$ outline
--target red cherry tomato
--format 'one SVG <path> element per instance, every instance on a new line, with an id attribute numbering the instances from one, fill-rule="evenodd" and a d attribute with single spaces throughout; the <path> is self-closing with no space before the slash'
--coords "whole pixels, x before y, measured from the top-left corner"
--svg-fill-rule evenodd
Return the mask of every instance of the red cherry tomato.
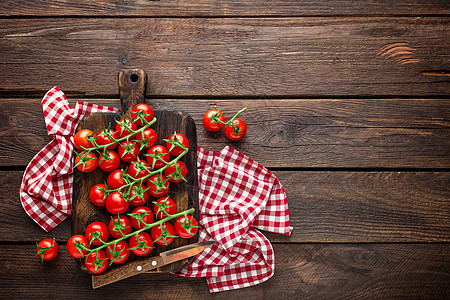
<path id="1" fill-rule="evenodd" d="M 122 161 L 129 162 L 136 160 L 136 159 L 139 155 L 140 151 L 137 143 L 132 141 L 124 141 L 119 144 L 118 153 Z"/>
<path id="2" fill-rule="evenodd" d="M 137 161 L 137 160 L 131 162 L 128 168 L 128 173 L 132 178 L 137 179 L 147 176 L 151 170 L 150 165 L 145 161 Z M 145 179 L 144 182 L 146 181 Z"/>
<path id="3" fill-rule="evenodd" d="M 117 145 L 117 142 L 114 143 L 114 139 L 117 140 L 118 138 L 118 136 L 116 132 L 110 129 L 107 128 L 102 130 L 96 135 L 96 140 L 95 140 L 98 145 L 103 146 L 101 145 L 106 145 L 112 143 L 111 145 L 107 146 L 107 149 L 110 150 L 114 149 Z"/>
<path id="4" fill-rule="evenodd" d="M 176 140 L 184 146 L 184 147 L 189 148 L 189 142 L 187 138 L 187 137 L 182 134 L 178 133 L 172 135 L 167 139 L 174 142 L 176 136 Z M 173 143 L 167 142 L 166 143 L 166 147 L 169 151 L 170 154 L 174 156 L 179 156 L 184 150 L 182 147 L 174 145 L 171 144 Z"/>
<path id="5" fill-rule="evenodd" d="M 106 198 L 104 192 L 106 189 L 106 185 L 104 184 L 96 184 L 90 189 L 89 196 L 90 199 L 93 204 L 100 207 L 105 206 L 106 202 Z"/>
<path id="6" fill-rule="evenodd" d="M 203 117 L 202 122 L 205 129 L 209 131 L 214 132 L 221 130 L 223 128 L 224 124 L 219 121 L 221 121 L 225 123 L 225 117 L 222 112 L 216 109 L 212 109 L 205 113 Z"/>
<path id="7" fill-rule="evenodd" d="M 138 116 L 141 114 L 147 122 L 149 122 L 153 120 L 154 114 L 152 108 L 148 105 L 144 103 L 139 103 L 133 107 L 131 114 L 132 118 L 137 125 L 141 127 L 142 127 L 147 124 L 141 120 Z"/>
<path id="8" fill-rule="evenodd" d="M 90 223 L 87 227 L 85 232 L 85 236 L 89 243 L 93 245 L 99 245 L 104 244 L 100 241 L 106 242 L 108 240 L 109 236 L 109 232 L 108 228 L 104 223 L 97 221 L 96 222 Z"/>
<path id="9" fill-rule="evenodd" d="M 156 175 L 151 176 L 148 181 L 147 184 L 148 191 L 151 196 L 157 198 L 165 196 L 168 193 L 170 185 L 169 182 L 164 175 L 154 174 Z"/>
<path id="10" fill-rule="evenodd" d="M 155 226 L 151 228 L 151 235 L 155 243 L 159 244 L 160 245 L 168 245 L 173 241 L 175 236 L 175 232 L 174 228 L 171 223 L 165 222 L 160 225 Z"/>
<path id="11" fill-rule="evenodd" d="M 131 120 L 126 118 L 121 120 L 116 124 L 116 133 L 117 133 L 119 138 L 122 138 L 133 133 L 127 128 L 129 128 L 134 131 L 138 130 L 137 129 L 137 127 L 135 123 L 131 122 Z M 131 139 L 133 136 L 132 134 L 129 138 L 131 141 Z"/>
<path id="12" fill-rule="evenodd" d="M 59 247 L 57 243 L 54 238 L 45 238 L 36 244 L 36 256 L 40 257 L 42 261 L 48 261 L 52 260 L 57 256 L 59 251 Z"/>
<path id="13" fill-rule="evenodd" d="M 247 132 L 247 126 L 245 122 L 241 119 L 237 118 L 236 117 L 232 123 L 236 129 L 232 129 L 234 128 L 230 124 L 226 126 L 225 127 L 225 134 L 228 139 L 232 141 L 238 141 L 242 139 L 243 139 Z"/>
<path id="14" fill-rule="evenodd" d="M 187 217 L 183 216 L 181 216 L 176 219 L 175 226 L 175 230 L 177 235 L 185 239 L 193 237 L 197 232 L 198 230 L 198 224 L 195 218 L 194 219 L 191 215 L 187 215 Z"/>
<path id="15" fill-rule="evenodd" d="M 129 203 L 125 200 L 121 193 L 117 192 L 112 192 L 107 198 L 106 203 L 106 207 L 109 213 L 114 214 L 121 214 L 125 212 L 128 208 L 129 207 Z"/>
<path id="16" fill-rule="evenodd" d="M 125 185 L 126 184 L 124 179 L 123 178 L 123 170 L 119 169 L 116 169 L 109 174 L 107 178 L 107 185 L 109 189 L 113 190 L 118 189 Z"/>
<path id="17" fill-rule="evenodd" d="M 97 157 L 93 152 L 85 153 L 87 152 L 83 152 L 76 156 L 75 160 L 75 164 L 76 164 L 78 169 L 81 171 L 86 173 L 94 171 L 97 167 L 98 163 L 97 161 Z M 81 163 L 79 164 L 80 160 L 81 162 L 82 160 L 86 163 Z"/>
<path id="18" fill-rule="evenodd" d="M 177 209 L 176 204 L 174 200 L 168 197 L 160 197 L 155 203 L 154 201 L 154 205 L 153 209 L 157 218 L 162 219 L 166 218 L 168 215 L 166 214 L 168 214 L 172 215 L 176 213 Z"/>
<path id="19" fill-rule="evenodd" d="M 111 172 L 119 167 L 121 162 L 120 159 L 119 155 L 115 152 L 111 150 L 107 150 L 108 159 L 105 159 L 101 156 L 99 156 L 99 166 L 103 171 L 107 172 Z"/>
<path id="20" fill-rule="evenodd" d="M 146 128 L 142 134 L 142 132 L 138 132 L 135 137 L 137 141 L 144 141 L 141 143 L 142 142 L 138 142 L 138 143 L 140 147 L 143 143 L 145 146 L 143 147 L 147 149 L 155 145 L 157 140 L 157 135 L 155 131 L 151 128 Z"/>
<path id="21" fill-rule="evenodd" d="M 146 155 L 146 159 L 150 166 L 153 170 L 158 169 L 159 169 L 165 166 L 168 161 L 169 163 L 170 156 L 168 151 L 164 146 L 160 145 L 157 145 L 153 146 L 148 150 Z"/>
<path id="22" fill-rule="evenodd" d="M 128 234 L 132 232 L 132 226 L 130 220 L 127 216 L 123 215 L 118 215 L 120 216 L 115 215 L 117 216 L 112 217 L 109 223 L 108 224 L 108 228 L 111 235 L 112 236 L 116 239 Z"/>
<path id="23" fill-rule="evenodd" d="M 93 132 L 91 130 L 87 129 L 82 129 L 75 134 L 74 139 L 74 145 L 77 149 L 82 150 L 84 150 L 84 148 L 91 148 L 93 147 L 92 143 L 88 141 L 88 137 L 91 136 L 93 136 Z"/>
<path id="24" fill-rule="evenodd" d="M 145 226 L 154 222 L 154 217 L 152 212 L 148 207 L 144 206 L 139 206 L 141 207 L 136 207 L 129 216 L 130 216 L 130 220 L 132 225 L 135 229 L 141 229 L 145 227 Z"/>
<path id="25" fill-rule="evenodd" d="M 97 257 L 97 252 L 95 251 L 86 256 L 85 261 L 85 265 L 88 271 L 94 274 L 98 274 L 102 273 L 107 269 L 108 265 L 108 259 L 106 254 L 103 250 L 99 250 L 98 252 L 98 256 Z M 98 264 L 94 263 L 98 257 Z"/>
<path id="26" fill-rule="evenodd" d="M 164 170 L 164 175 L 168 178 L 170 182 L 174 183 L 178 183 L 186 179 L 187 173 L 187 168 L 183 162 L 179 161 L 176 162 L 176 163 L 168 167 Z"/>
<path id="27" fill-rule="evenodd" d="M 134 235 L 130 237 L 129 244 L 130 249 L 135 255 L 139 256 L 143 256 L 148 254 L 152 251 L 153 242 L 149 234 L 145 232 L 141 232 L 137 234 L 138 238 Z"/>
<path id="28" fill-rule="evenodd" d="M 130 254 L 130 251 L 127 243 L 123 240 L 121 240 L 114 244 L 114 243 L 108 246 L 107 249 L 106 253 L 109 261 L 111 261 L 114 263 L 119 264 L 125 262 L 128 258 Z"/>
<path id="29" fill-rule="evenodd" d="M 135 184 L 132 188 L 129 196 L 130 200 L 129 203 L 134 206 L 141 206 L 148 202 L 150 196 L 146 190 L 146 189 L 145 185 L 141 185 L 139 188 L 139 184 Z"/>
<path id="30" fill-rule="evenodd" d="M 83 245 L 84 247 L 89 249 L 89 243 L 85 236 L 81 235 L 75 235 L 70 238 L 69 239 L 67 243 L 67 250 L 69 254 L 70 255 L 75 258 L 81 258 L 89 253 L 88 251 L 83 249 L 79 249 L 76 245 Z"/>

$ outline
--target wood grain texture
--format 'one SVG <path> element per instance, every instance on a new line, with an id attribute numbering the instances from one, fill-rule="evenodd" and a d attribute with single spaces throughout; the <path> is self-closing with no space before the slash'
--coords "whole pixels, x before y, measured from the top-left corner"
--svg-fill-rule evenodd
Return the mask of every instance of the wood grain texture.
<path id="1" fill-rule="evenodd" d="M 391 168 L 450 168 L 450 130 L 450 101 L 442 99 L 288 99 L 208 100 L 190 99 L 151 99 L 147 102 L 156 109 L 165 109 L 183 112 L 193 118 L 197 126 L 198 144 L 206 149 L 218 151 L 228 144 L 267 167 L 295 167 L 306 168 L 310 167 Z M 5 117 L 0 120 L 0 166 L 24 166 L 51 139 L 47 137 L 44 120 L 41 110 L 40 99 L 0 99 L 0 111 Z M 242 141 L 233 143 L 227 140 L 223 132 L 211 133 L 204 130 L 201 122 L 203 114 L 212 107 L 221 109 L 228 118 L 243 107 L 249 107 L 242 117 L 248 124 L 247 137 Z M 88 99 L 93 103 L 118 107 L 118 99 Z M 22 122 L 25 117 L 30 122 Z"/>
<path id="2" fill-rule="evenodd" d="M 319 16 L 338 15 L 388 15 L 449 14 L 449 6 L 447 2 L 436 0 L 429 1 L 424 0 L 416 1 L 411 0 L 399 1 L 356 1 L 346 0 L 322 1 L 306 0 L 300 1 L 284 0 L 275 2 L 267 0 L 262 1 L 252 0 L 206 0 L 200 1 L 196 0 L 190 1 L 186 0 L 174 1 L 165 0 L 159 1 L 116 1 L 112 0 L 104 1 L 69 1 L 41 0 L 37 1 L 21 0 L 19 6 L 15 0 L 5 0 L 0 3 L 0 16 L 126 16 L 231 16 L 284 16 L 315 15 Z"/>
<path id="3" fill-rule="evenodd" d="M 0 298 L 9 298 L 13 295 L 19 298 L 62 298 L 66 299 L 93 298 L 100 299 L 135 298 L 165 299 L 303 299 L 395 299 L 399 298 L 412 299 L 445 299 L 450 292 L 448 283 L 450 279 L 450 248 L 448 244 L 352 245 L 296 244 L 274 245 L 276 267 L 274 276 L 265 282 L 250 288 L 210 295 L 204 278 L 183 278 L 168 274 L 144 274 L 92 291 L 89 275 L 82 273 L 65 250 L 54 261 L 43 263 L 32 256 L 36 248 L 31 245 L 1 245 L 2 259 L 0 260 L 2 289 L 0 291 Z"/>
<path id="4" fill-rule="evenodd" d="M 15 70 L 4 74 L 0 81 L 0 91 L 7 95 L 18 94 L 41 96 L 56 83 L 66 93 L 81 96 L 88 95 L 92 96 L 113 95 L 117 94 L 116 77 L 118 69 L 140 67 L 149 74 L 147 96 L 169 95 L 174 96 L 272 96 L 342 95 L 449 95 L 449 76 L 427 76 L 450 69 L 449 60 L 448 35 L 450 20 L 446 18 L 432 18 L 334 17 L 330 18 L 142 18 L 94 18 L 66 19 L 62 22 L 58 19 L 0 19 L 0 51 L 2 55 L 2 70 Z M 400 52 L 382 56 L 387 47 L 403 42 L 412 49 L 403 60 L 394 59 Z"/>
<path id="5" fill-rule="evenodd" d="M 291 226 L 295 229 L 290 237 L 267 233 L 271 241 L 276 243 L 333 242 L 373 243 L 416 242 L 450 242 L 450 217 L 448 213 L 450 209 L 450 192 L 449 187 L 450 173 L 446 172 L 300 172 L 275 171 L 276 175 L 285 188 L 289 206 Z M 22 172 L 0 172 L 0 186 L 4 187 L 1 197 L 0 216 L 3 221 L 0 230 L 0 242 L 36 241 L 47 235 L 26 214 L 22 208 L 17 193 L 21 178 Z M 48 234 L 64 241 L 70 237 L 70 220 L 64 222 Z"/>

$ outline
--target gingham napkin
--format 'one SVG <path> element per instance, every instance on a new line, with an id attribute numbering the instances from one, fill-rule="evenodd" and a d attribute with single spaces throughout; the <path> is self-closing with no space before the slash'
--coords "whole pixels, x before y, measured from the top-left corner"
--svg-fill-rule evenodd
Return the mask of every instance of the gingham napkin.
<path id="1" fill-rule="evenodd" d="M 226 146 L 221 152 L 206 151 L 198 146 L 198 162 L 200 225 L 199 241 L 212 240 L 218 241 L 194 258 L 190 265 L 176 274 L 187 277 L 206 277 L 210 292 L 216 292 L 246 287 L 260 283 L 270 278 L 274 273 L 274 254 L 272 246 L 269 241 L 258 229 L 286 235 L 291 235 L 292 229 L 289 224 L 289 211 L 284 190 L 277 178 L 269 171 L 261 165 L 231 147 Z"/>
<path id="2" fill-rule="evenodd" d="M 269 279 L 274 274 L 274 253 L 270 241 L 258 230 L 263 230 L 290 236 L 292 229 L 289 225 L 289 212 L 284 190 L 277 178 L 261 165 L 234 149 L 226 146 L 221 152 L 211 152 L 198 147 L 199 206 L 200 210 L 199 231 L 199 241 L 216 240 L 215 244 L 195 257 L 190 265 L 176 274 L 185 277 L 206 277 L 211 293 L 251 286 Z M 30 162 L 24 174 L 20 191 L 22 204 L 27 214 L 45 230 L 49 231 L 71 214 L 71 202 L 73 182 L 72 166 L 73 156 L 73 136 L 77 125 L 84 115 L 91 112 L 119 112 L 114 108 L 104 107 L 80 101 L 73 110 L 62 92 L 55 86 L 44 97 L 42 102 L 48 134 L 53 140 L 40 151 Z"/>
<path id="3" fill-rule="evenodd" d="M 32 219 L 47 232 L 55 227 L 71 214 L 71 204 L 73 181 L 73 137 L 77 126 L 84 115 L 93 112 L 119 112 L 119 109 L 101 106 L 79 101 L 73 110 L 62 91 L 58 87 L 54 87 L 43 97 L 42 104 L 47 131 L 52 141 L 33 157 L 25 171 L 19 192 L 23 208 Z"/>

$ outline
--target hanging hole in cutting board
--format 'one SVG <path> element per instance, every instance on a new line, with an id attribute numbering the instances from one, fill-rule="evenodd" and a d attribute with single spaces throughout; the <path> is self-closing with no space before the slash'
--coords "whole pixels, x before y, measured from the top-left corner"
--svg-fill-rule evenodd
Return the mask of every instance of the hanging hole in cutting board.
<path id="1" fill-rule="evenodd" d="M 131 82 L 137 82 L 139 78 L 137 74 L 131 74 L 130 78 Z"/>

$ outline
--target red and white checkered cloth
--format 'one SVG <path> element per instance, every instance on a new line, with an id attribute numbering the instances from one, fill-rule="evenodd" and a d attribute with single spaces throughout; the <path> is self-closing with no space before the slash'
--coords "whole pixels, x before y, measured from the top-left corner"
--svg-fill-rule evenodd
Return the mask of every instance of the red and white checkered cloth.
<path id="1" fill-rule="evenodd" d="M 289 221 L 289 211 L 286 196 L 283 188 L 277 178 L 264 167 L 233 148 L 226 146 L 221 152 L 206 151 L 198 146 L 198 163 L 200 223 L 199 241 L 212 240 L 218 241 L 194 258 L 190 264 L 176 275 L 191 277 L 206 277 L 211 292 L 216 292 L 246 287 L 260 283 L 270 278 L 274 273 L 274 254 L 272 246 L 269 241 L 258 229 L 286 235 L 290 235 L 292 231 Z"/>
<path id="2" fill-rule="evenodd" d="M 261 165 L 239 152 L 227 146 L 221 152 L 211 152 L 198 147 L 198 168 L 200 204 L 199 241 L 212 240 L 218 241 L 194 258 L 191 264 L 176 274 L 185 277 L 206 277 L 211 293 L 251 286 L 269 279 L 274 273 L 274 254 L 272 246 L 269 241 L 259 230 L 263 230 L 290 236 L 292 229 L 289 224 L 289 212 L 285 192 L 277 178 L 269 171 Z M 21 198 L 24 209 L 41 227 L 48 231 L 56 226 L 71 213 L 71 202 L 73 182 L 72 168 L 73 136 L 76 126 L 83 116 L 90 112 L 117 112 L 117 109 L 104 107 L 78 101 L 75 110 L 70 107 L 63 93 L 56 86 L 46 94 L 42 102 L 49 136 L 55 139 L 42 149 L 31 161 L 25 172 L 20 191 Z"/>
<path id="3" fill-rule="evenodd" d="M 46 93 L 42 101 L 44 116 L 48 134 L 52 139 L 30 162 L 25 171 L 19 191 L 22 205 L 27 214 L 40 226 L 47 232 L 55 227 L 71 214 L 71 204 L 73 181 L 73 137 L 77 126 L 84 115 L 93 112 L 119 112 L 119 109 L 101 106 L 79 101 L 73 110 L 60 88 L 54 87 Z"/>

